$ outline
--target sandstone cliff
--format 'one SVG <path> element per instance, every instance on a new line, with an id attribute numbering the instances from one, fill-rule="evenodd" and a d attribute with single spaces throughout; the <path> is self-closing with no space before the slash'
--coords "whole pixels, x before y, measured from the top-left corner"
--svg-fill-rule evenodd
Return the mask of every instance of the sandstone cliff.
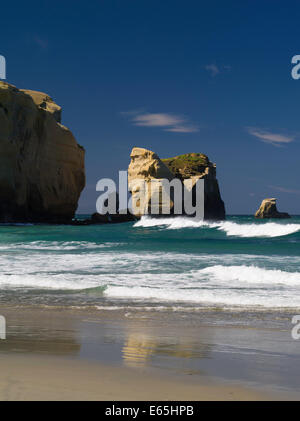
<path id="1" fill-rule="evenodd" d="M 276 198 L 268 198 L 263 200 L 258 210 L 255 214 L 255 217 L 258 218 L 262 219 L 267 218 L 290 218 L 290 216 L 288 213 L 278 212 L 276 205 Z"/>
<path id="2" fill-rule="evenodd" d="M 84 150 L 76 141 L 70 130 L 61 124 L 61 108 L 47 95 L 40 92 L 21 90 L 4 82 L 0 82 L 0 222 L 20 221 L 67 222 L 71 220 L 76 210 L 80 194 L 85 185 Z"/>
<path id="3" fill-rule="evenodd" d="M 216 176 L 216 168 L 215 164 L 211 163 L 206 155 L 198 153 L 194 153 L 182 155 L 173 158 L 161 159 L 153 152 L 143 148 L 138 148 L 133 148 L 130 156 L 131 160 L 128 170 L 128 178 L 129 190 L 131 191 L 133 202 L 137 201 L 141 210 L 136 216 L 141 216 L 146 212 L 150 213 L 150 203 L 151 197 L 154 191 L 149 188 L 145 194 L 141 194 L 139 180 L 145 180 L 147 184 L 156 179 L 158 183 L 163 179 L 172 180 L 176 178 L 183 183 L 187 180 L 192 180 L 192 186 L 199 179 L 204 179 L 204 190 L 205 194 L 204 213 L 204 218 L 214 220 L 225 219 L 225 211 L 224 202 L 222 201 Z M 160 215 L 165 204 L 160 201 L 159 208 Z M 169 199 L 172 209 L 173 203 L 173 199 L 170 195 Z"/>

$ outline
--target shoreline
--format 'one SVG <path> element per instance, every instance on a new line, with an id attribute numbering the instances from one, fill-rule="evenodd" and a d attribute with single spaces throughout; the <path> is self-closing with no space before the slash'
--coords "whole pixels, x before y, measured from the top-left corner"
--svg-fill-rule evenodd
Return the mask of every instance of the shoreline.
<path id="1" fill-rule="evenodd" d="M 297 369 L 293 368 L 294 359 L 289 362 L 291 346 L 298 347 L 295 341 L 289 344 L 285 355 L 273 350 L 274 344 L 288 340 L 282 326 L 274 327 L 253 326 L 244 324 L 240 314 L 232 316 L 232 321 L 224 320 L 223 325 L 216 325 L 214 320 L 209 321 L 201 318 L 189 318 L 187 314 L 163 314 L 152 312 L 100 311 L 90 310 L 1 306 L 0 313 L 5 315 L 7 323 L 7 340 L 0 340 L 0 400 L 189 400 L 279 400 L 300 399 Z M 275 371 L 281 366 L 276 363 L 278 356 L 286 362 L 287 379 L 294 369 L 294 384 L 286 385 L 281 377 L 284 373 Z"/>

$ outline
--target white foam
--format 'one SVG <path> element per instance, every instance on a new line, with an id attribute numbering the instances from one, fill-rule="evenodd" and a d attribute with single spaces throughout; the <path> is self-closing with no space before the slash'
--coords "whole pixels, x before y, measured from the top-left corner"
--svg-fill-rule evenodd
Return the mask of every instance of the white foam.
<path id="1" fill-rule="evenodd" d="M 240 265 L 238 266 L 227 266 L 217 265 L 206 268 L 199 271 L 200 274 L 205 275 L 205 274 L 218 281 L 227 283 L 231 282 L 230 286 L 234 287 L 237 282 L 240 287 L 247 286 L 250 284 L 259 284 L 262 286 L 266 284 L 279 285 L 287 286 L 287 285 L 300 287 L 300 272 L 288 272 L 280 270 L 265 269 L 260 267 Z"/>
<path id="2" fill-rule="evenodd" d="M 100 244 L 92 242 L 84 241 L 39 241 L 32 241 L 34 242 L 22 243 L 4 244 L 0 245 L 0 250 L 8 250 L 12 249 L 17 250 L 38 250 L 45 251 L 50 250 L 56 251 L 75 250 L 94 249 L 111 247 L 121 245 L 118 243 L 104 243 Z"/>
<path id="3" fill-rule="evenodd" d="M 36 275 L 22 275 L 19 274 L 15 275 L 0 275 L 0 289 L 14 289 L 23 288 L 53 290 L 63 290 L 67 291 L 78 290 L 82 290 L 96 287 L 101 286 L 97 280 L 92 280 L 91 278 L 85 279 L 82 277 L 58 275 L 42 275 L 44 274 Z"/>
<path id="4" fill-rule="evenodd" d="M 184 217 L 180 217 L 156 218 L 152 218 L 148 216 L 143 216 L 140 220 L 134 224 L 134 227 L 146 227 L 165 226 L 169 229 L 195 228 L 206 226 L 207 228 L 210 224 L 201 220 L 196 220 L 192 218 Z"/>
<path id="5" fill-rule="evenodd" d="M 102 287 L 104 296 L 111 299 L 131 299 L 141 302 L 193 303 L 198 305 L 229 306 L 235 306 L 290 307 L 300 307 L 300 273 L 243 265 L 213 265 L 200 269 L 187 270 L 182 273 L 134 273 L 130 272 L 116 273 L 96 273 L 95 268 L 88 273 L 77 271 L 65 271 L 58 273 L 63 268 L 59 267 L 58 272 L 50 272 L 48 266 L 48 271 L 43 272 L 27 273 L 22 272 L 21 267 L 14 274 L 0 273 L 0 290 L 26 288 L 69 291 L 74 290 L 81 290 Z"/>
<path id="6" fill-rule="evenodd" d="M 243 224 L 239 224 L 232 222 L 227 221 L 221 223 L 217 228 L 226 232 L 228 236 L 251 237 L 276 237 L 289 235 L 294 233 L 300 231 L 300 224 L 287 224 L 271 222 L 263 223 Z"/>
<path id="7" fill-rule="evenodd" d="M 159 302 L 163 301 L 183 303 L 190 303 L 214 306 L 242 306 L 255 307 L 259 306 L 269 308 L 300 308 L 300 297 L 295 295 L 281 296 L 278 294 L 269 295 L 256 293 L 255 296 L 252 294 L 243 294 L 233 291 L 228 291 L 225 293 L 221 291 L 212 291 L 208 290 L 199 292 L 191 291 L 181 291 L 183 290 L 173 291 L 161 290 L 153 288 L 145 288 L 137 287 L 133 288 L 121 287 L 108 287 L 104 294 L 112 298 L 124 298 L 142 301 L 146 299 L 149 301 Z"/>
<path id="8" fill-rule="evenodd" d="M 182 274 L 145 274 L 141 276 L 133 275 L 125 277 L 117 276 L 112 283 L 109 283 L 103 294 L 110 298 L 129 298 L 141 301 L 145 300 L 159 302 L 163 301 L 193 303 L 208 305 L 224 305 L 228 306 L 237 305 L 272 307 L 300 307 L 300 272 L 287 272 L 279 270 L 266 269 L 252 266 L 225 266 L 217 265 L 202 269 L 190 271 Z"/>
<path id="9" fill-rule="evenodd" d="M 100 294 L 88 291 L 89 297 L 97 304 L 101 294 L 113 301 L 120 298 L 128 304 L 128 298 L 143 304 L 155 302 L 154 304 L 180 307 L 180 303 L 195 305 L 224 306 L 231 306 L 294 307 L 300 308 L 300 256 L 271 256 L 244 254 L 208 254 L 204 252 L 200 254 L 167 252 L 163 254 L 158 252 L 127 252 L 120 249 L 118 253 L 113 249 L 100 246 L 94 250 L 95 243 L 73 242 L 56 243 L 52 242 L 36 242 L 28 244 L 24 243 L 24 248 L 17 247 L 0 252 L 0 290 L 31 289 L 59 290 L 64 291 L 99 288 Z M 48 248 L 56 247 L 63 252 L 45 252 Z M 33 254 L 31 246 L 37 247 Z"/>
<path id="10" fill-rule="evenodd" d="M 192 218 L 184 217 L 156 218 L 152 218 L 148 216 L 143 216 L 140 220 L 134 224 L 134 227 L 164 227 L 167 229 L 200 228 L 211 228 L 223 231 L 229 236 L 248 237 L 275 237 L 288 235 L 300 231 L 300 224 L 290 224 L 271 222 L 263 222 L 248 224 L 250 223 L 237 223 L 229 221 L 216 222 L 198 221 Z"/>

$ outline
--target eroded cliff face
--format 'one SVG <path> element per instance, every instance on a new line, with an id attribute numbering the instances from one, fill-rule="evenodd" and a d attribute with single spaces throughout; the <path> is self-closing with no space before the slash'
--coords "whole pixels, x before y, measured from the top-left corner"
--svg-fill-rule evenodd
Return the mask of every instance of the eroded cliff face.
<path id="1" fill-rule="evenodd" d="M 25 221 L 42 222 L 69 222 L 74 216 L 80 194 L 85 185 L 84 150 L 76 141 L 70 130 L 61 124 L 61 108 L 46 94 L 34 91 L 20 90 L 15 87 L 0 81 L 0 221 L 5 222 Z"/>
<path id="2" fill-rule="evenodd" d="M 224 202 L 222 201 L 216 176 L 216 165 L 210 162 L 206 155 L 198 153 L 192 153 L 178 156 L 173 158 L 161 159 L 153 152 L 143 148 L 138 148 L 133 148 L 130 156 L 131 160 L 128 170 L 128 183 L 132 196 L 133 202 L 137 201 L 141 211 L 135 215 L 140 216 L 146 213 L 150 213 L 150 201 L 153 194 L 155 195 L 155 189 L 159 189 L 159 182 L 163 179 L 172 180 L 176 178 L 185 184 L 185 180 L 190 180 L 193 187 L 198 179 L 204 179 L 204 218 L 208 220 L 220 220 L 225 219 L 225 209 Z M 148 184 L 155 179 L 158 183 L 147 189 L 145 194 L 141 194 L 139 180 L 144 179 Z M 162 201 L 159 205 L 159 213 L 161 213 L 164 206 Z M 171 196 L 169 198 L 171 210 L 174 203 Z"/>
<path id="3" fill-rule="evenodd" d="M 255 214 L 255 217 L 258 218 L 262 219 L 269 218 L 277 218 L 282 219 L 287 218 L 291 218 L 289 214 L 288 213 L 280 212 L 277 209 L 276 202 L 277 198 L 268 198 L 263 200 L 258 210 Z"/>

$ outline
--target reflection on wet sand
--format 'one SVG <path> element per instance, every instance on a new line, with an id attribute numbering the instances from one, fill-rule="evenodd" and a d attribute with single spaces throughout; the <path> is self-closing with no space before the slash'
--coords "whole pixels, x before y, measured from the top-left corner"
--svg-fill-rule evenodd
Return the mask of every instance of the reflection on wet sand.
<path id="1" fill-rule="evenodd" d="M 210 345 L 197 342 L 189 338 L 162 337 L 158 335 L 136 331 L 127 334 L 122 351 L 123 362 L 126 366 L 137 367 L 145 366 L 150 364 L 152 359 L 156 357 L 168 357 L 188 359 L 208 357 L 210 350 Z"/>
<path id="2" fill-rule="evenodd" d="M 38 318 L 36 312 L 25 309 L 18 311 L 11 312 L 6 309 L 5 312 L 7 324 L 7 339 L 0 341 L 0 352 L 35 353 L 58 355 L 75 356 L 80 352 L 81 345 L 77 338 L 76 329 L 76 320 L 71 317 L 61 317 L 60 313 L 48 311 L 38 311 Z"/>
<path id="3" fill-rule="evenodd" d="M 126 340 L 122 349 L 122 355 L 125 365 L 130 366 L 142 366 L 147 365 L 147 363 L 151 357 L 151 355 L 155 352 L 157 344 L 153 338 L 149 338 L 144 334 L 138 334 L 132 333 L 134 334 L 129 334 L 127 340 Z"/>

